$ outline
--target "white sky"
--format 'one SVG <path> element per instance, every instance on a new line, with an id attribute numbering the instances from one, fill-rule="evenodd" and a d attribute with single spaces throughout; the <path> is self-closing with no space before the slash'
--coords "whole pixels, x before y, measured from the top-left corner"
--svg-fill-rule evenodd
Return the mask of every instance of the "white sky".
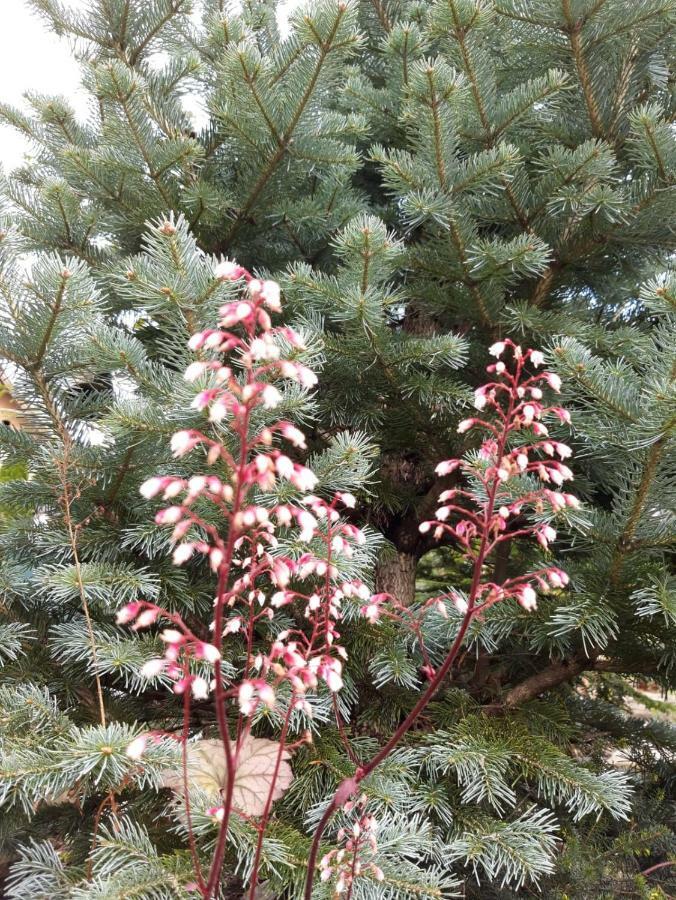
<path id="1" fill-rule="evenodd" d="M 38 17 L 29 10 L 24 0 L 0 0 L 0 98 L 2 102 L 25 108 L 22 96 L 25 92 L 30 91 L 46 94 L 62 94 L 66 96 L 79 114 L 86 115 L 86 99 L 79 89 L 79 72 L 77 63 L 71 58 L 68 42 L 49 32 Z M 27 143 L 14 129 L 0 125 L 0 162 L 7 172 L 21 163 L 23 154 L 29 148 Z M 72 6 L 83 5 L 84 0 L 71 0 Z"/>
<path id="2" fill-rule="evenodd" d="M 87 118 L 87 97 L 79 88 L 80 77 L 78 65 L 72 57 L 68 41 L 48 31 L 42 20 L 28 9 L 25 0 L 0 0 L 0 101 L 26 109 L 23 94 L 30 91 L 50 95 L 65 95 L 79 116 Z M 29 145 L 13 128 L 0 125 L 0 163 L 6 172 L 19 165 Z M 299 0 L 284 0 L 279 5 L 279 23 L 284 35 L 288 12 L 298 4 Z M 86 8 L 88 0 L 67 0 L 68 6 Z"/>

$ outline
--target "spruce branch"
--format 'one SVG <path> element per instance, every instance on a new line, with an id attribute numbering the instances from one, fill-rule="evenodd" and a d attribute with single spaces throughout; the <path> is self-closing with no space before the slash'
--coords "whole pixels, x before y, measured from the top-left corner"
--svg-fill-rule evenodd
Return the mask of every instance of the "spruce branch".
<path id="1" fill-rule="evenodd" d="M 603 137 L 603 127 L 600 112 L 594 92 L 590 75 L 582 43 L 581 33 L 584 24 L 583 20 L 574 20 L 569 0 L 562 0 L 562 8 L 567 27 L 566 30 L 571 50 L 585 101 L 593 136 L 597 138 Z"/>

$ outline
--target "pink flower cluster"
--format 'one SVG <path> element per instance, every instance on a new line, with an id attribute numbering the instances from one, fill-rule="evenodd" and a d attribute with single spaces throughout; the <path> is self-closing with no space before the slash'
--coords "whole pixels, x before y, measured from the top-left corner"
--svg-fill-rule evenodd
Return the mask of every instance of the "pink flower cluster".
<path id="1" fill-rule="evenodd" d="M 549 510 L 552 515 L 567 507 L 577 508 L 580 502 L 573 494 L 556 490 L 573 478 L 573 471 L 562 462 L 572 456 L 571 447 L 551 438 L 544 419 L 553 418 L 562 423 L 570 423 L 569 411 L 545 401 L 543 387 L 560 393 L 561 381 L 555 373 L 535 371 L 544 363 L 543 353 L 535 350 L 524 350 L 509 339 L 493 344 L 489 352 L 499 360 L 486 368 L 496 378 L 475 390 L 475 405 L 483 415 L 463 420 L 458 427 L 460 434 L 478 428 L 486 433 L 476 459 L 450 459 L 439 464 L 436 469 L 438 476 L 449 476 L 458 471 L 470 477 L 468 488 L 454 487 L 441 493 L 435 519 L 420 524 L 421 533 L 432 532 L 436 539 L 451 535 L 470 559 L 488 555 L 501 544 L 519 537 L 533 536 L 545 550 L 558 534 L 546 521 L 531 525 L 525 514 L 532 510 L 541 517 Z M 567 585 L 568 577 L 559 567 L 551 566 L 538 571 L 509 579 L 500 585 L 489 582 L 479 584 L 476 602 L 483 609 L 507 597 L 514 597 L 528 611 L 537 607 L 536 587 L 543 592 Z M 449 597 L 461 613 L 465 611 L 466 601 L 457 594 Z M 509 363 L 501 358 L 511 352 Z"/>
<path id="2" fill-rule="evenodd" d="M 185 380 L 201 382 L 192 407 L 205 411 L 216 429 L 208 434 L 196 428 L 177 432 L 170 442 L 176 458 L 200 449 L 216 472 L 185 478 L 161 474 L 148 479 L 139 489 L 146 500 L 160 496 L 172 503 L 156 513 L 156 523 L 172 527 L 173 563 L 183 566 L 197 556 L 205 557 L 219 580 L 210 639 L 195 633 L 180 616 L 143 600 L 129 604 L 119 612 L 117 622 L 144 629 L 159 620 L 172 625 L 159 633 L 166 646 L 165 656 L 148 661 L 142 669 L 147 678 L 164 674 L 174 681 L 174 691 L 182 695 L 189 687 L 195 700 L 206 699 L 217 683 L 192 672 L 188 660 L 197 659 L 215 665 L 220 659 L 223 638 L 239 634 L 249 649 L 243 680 L 228 692 L 243 716 L 251 717 L 260 703 L 272 708 L 281 681 L 291 685 L 294 707 L 312 713 L 305 694 L 323 681 L 332 693 L 341 689 L 345 650 L 338 644 L 342 601 L 347 597 L 370 598 L 369 589 L 360 581 L 341 582 L 336 561 L 339 556 L 349 558 L 366 539 L 359 529 L 341 519 L 339 509 L 354 507 L 356 498 L 347 493 L 336 494 L 330 502 L 312 493 L 318 482 L 313 472 L 293 457 L 296 450 L 307 448 L 303 433 L 286 419 L 256 425 L 262 418 L 255 410 L 272 410 L 283 402 L 282 383 L 290 378 L 308 389 L 316 384 L 316 376 L 299 361 L 281 358 L 281 347 L 302 350 L 302 339 L 289 327 L 273 327 L 270 314 L 281 310 L 278 284 L 256 279 L 234 263 L 222 263 L 214 272 L 219 279 L 242 282 L 245 297 L 223 305 L 218 327 L 194 334 L 189 346 L 203 357 L 186 368 Z M 261 619 L 273 619 L 276 610 L 291 604 L 301 610 L 308 626 L 279 633 L 265 652 L 252 653 L 254 632 Z M 298 492 L 295 500 L 270 506 L 260 498 L 285 480 Z M 308 551 L 295 558 L 280 553 L 278 534 L 308 545 Z M 205 500 L 214 505 L 225 528 L 213 524 L 198 512 Z M 238 448 L 233 453 L 219 437 L 217 428 L 224 428 L 237 439 Z"/>
<path id="3" fill-rule="evenodd" d="M 384 872 L 373 862 L 377 852 L 377 823 L 374 817 L 366 812 L 367 796 L 363 793 L 358 799 L 345 802 L 342 807 L 345 813 L 356 811 L 357 815 L 352 827 L 338 829 L 337 840 L 342 846 L 327 853 L 320 861 L 320 879 L 325 882 L 335 878 L 335 895 L 346 894 L 351 896 L 355 880 L 361 876 L 367 875 L 378 882 L 384 880 Z"/>

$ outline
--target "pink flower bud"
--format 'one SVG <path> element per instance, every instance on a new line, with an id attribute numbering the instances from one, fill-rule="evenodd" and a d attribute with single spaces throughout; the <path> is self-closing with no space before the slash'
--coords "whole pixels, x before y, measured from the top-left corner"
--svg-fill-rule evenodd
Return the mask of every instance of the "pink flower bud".
<path id="1" fill-rule="evenodd" d="M 225 260 L 218 264 L 214 269 L 214 274 L 215 278 L 225 281 L 234 281 L 244 276 L 246 270 L 233 261 Z"/>
<path id="2" fill-rule="evenodd" d="M 287 506 L 282 505 L 278 507 L 275 512 L 278 523 L 283 526 L 287 526 L 291 524 L 292 520 L 292 516 L 291 512 Z"/>
<path id="3" fill-rule="evenodd" d="M 174 434 L 171 439 L 170 446 L 174 456 L 179 457 L 190 451 L 200 442 L 201 438 L 196 432 L 187 430 L 181 431 Z"/>
<path id="4" fill-rule="evenodd" d="M 324 679 L 330 691 L 337 692 L 343 687 L 343 681 L 339 673 L 334 670 L 330 670 L 325 674 Z"/>
<path id="5" fill-rule="evenodd" d="M 160 639 L 164 642 L 171 645 L 177 645 L 184 642 L 184 635 L 176 629 L 165 629 L 160 635 Z"/>
<path id="6" fill-rule="evenodd" d="M 191 690 L 193 697 L 197 700 L 203 700 L 208 699 L 209 693 L 209 684 L 202 676 L 193 676 L 191 684 Z"/>
<path id="7" fill-rule="evenodd" d="M 273 564 L 271 575 L 274 583 L 281 588 L 285 588 L 289 583 L 291 576 L 291 572 L 289 566 L 282 560 L 277 559 Z"/>
<path id="8" fill-rule="evenodd" d="M 195 548 L 194 542 L 180 544 L 174 549 L 173 556 L 173 561 L 175 565 L 181 565 L 187 561 L 193 556 Z"/>
<path id="9" fill-rule="evenodd" d="M 262 284 L 260 295 L 267 307 L 274 312 L 278 312 L 281 311 L 280 291 L 280 285 L 274 281 L 266 280 Z"/>
<path id="10" fill-rule="evenodd" d="M 141 668 L 141 675 L 146 678 L 153 678 L 160 674 L 164 670 L 165 664 L 165 660 L 161 658 L 154 658 L 147 661 Z"/>
<path id="11" fill-rule="evenodd" d="M 376 603 L 369 603 L 361 608 L 360 611 L 364 617 L 368 620 L 370 624 L 376 624 L 379 620 L 381 611 L 380 606 Z"/>
<path id="12" fill-rule="evenodd" d="M 459 423 L 457 428 L 457 432 L 461 434 L 466 432 L 472 428 L 476 421 L 476 419 L 465 419 Z"/>
<path id="13" fill-rule="evenodd" d="M 159 511 L 155 517 L 156 524 L 175 524 L 183 518 L 185 512 L 183 508 L 179 506 L 172 506 Z"/>
<path id="14" fill-rule="evenodd" d="M 318 383 L 318 379 L 314 372 L 305 366 L 297 365 L 298 375 L 298 380 L 301 385 L 307 388 L 313 387 Z"/>
<path id="15" fill-rule="evenodd" d="M 212 571 L 217 571 L 221 565 L 224 559 L 224 555 L 223 551 L 219 548 L 212 548 L 209 552 L 209 560 Z"/>
<path id="16" fill-rule="evenodd" d="M 189 382 L 193 382 L 202 376 L 207 371 L 209 367 L 206 362 L 195 361 L 187 367 L 184 373 L 184 379 Z"/>
<path id="17" fill-rule="evenodd" d="M 566 506 L 566 502 L 565 497 L 562 493 L 550 491 L 546 491 L 545 494 L 551 505 L 554 510 L 557 511 L 562 509 Z"/>
<path id="18" fill-rule="evenodd" d="M 180 540 L 185 536 L 192 526 L 192 522 L 188 519 L 186 519 L 176 525 L 172 532 L 171 541 L 176 542 Z"/>
<path id="19" fill-rule="evenodd" d="M 275 461 L 275 467 L 280 477 L 288 479 L 294 474 L 294 464 L 287 456 L 280 454 Z"/>
<path id="20" fill-rule="evenodd" d="M 258 688 L 258 695 L 261 701 L 269 708 L 273 708 L 276 702 L 276 698 L 274 690 L 268 683 L 261 683 Z"/>
<path id="21" fill-rule="evenodd" d="M 299 535 L 299 539 L 304 542 L 309 542 L 313 537 L 317 528 L 317 521 L 308 511 L 301 511 L 298 515 L 298 524 L 302 530 Z"/>
<path id="22" fill-rule="evenodd" d="M 148 608 L 139 614 L 134 625 L 132 626 L 134 630 L 138 630 L 142 628 L 148 627 L 155 622 L 159 615 L 159 609 L 153 608 Z"/>
<path id="23" fill-rule="evenodd" d="M 184 482 L 180 479 L 172 479 L 167 485 L 163 494 L 164 499 L 171 499 L 182 492 L 184 488 Z"/>
<path id="24" fill-rule="evenodd" d="M 211 330 L 204 338 L 203 346 L 210 348 L 215 348 L 220 347 L 222 343 L 226 340 L 227 336 L 223 331 L 217 330 Z"/>
<path id="25" fill-rule="evenodd" d="M 544 373 L 544 377 L 551 389 L 558 393 L 559 393 L 561 388 L 562 382 L 559 376 L 555 373 L 549 372 Z"/>
<path id="26" fill-rule="evenodd" d="M 212 644 L 204 642 L 198 645 L 198 655 L 208 662 L 213 664 L 220 659 L 221 655 L 217 647 Z"/>
<path id="27" fill-rule="evenodd" d="M 300 466 L 295 466 L 294 471 L 290 479 L 292 483 L 296 487 L 301 491 L 305 492 L 313 490 L 319 480 L 310 469 Z"/>
<path id="28" fill-rule="evenodd" d="M 142 603 L 138 602 L 131 602 L 120 609 L 116 616 L 116 623 L 120 625 L 126 624 L 136 618 L 139 612 L 142 607 Z"/>
<path id="29" fill-rule="evenodd" d="M 468 610 L 468 602 L 464 597 L 457 593 L 453 593 L 451 597 L 452 602 L 457 612 L 464 616 Z"/>
<path id="30" fill-rule="evenodd" d="M 310 388 L 317 384 L 317 377 L 311 370 L 301 364 L 287 361 L 282 361 L 280 365 L 280 369 L 283 376 L 294 380 L 298 382 L 303 386 Z"/>
<path id="31" fill-rule="evenodd" d="M 285 423 L 280 423 L 280 431 L 283 437 L 290 441 L 294 446 L 305 449 L 306 445 L 305 437 L 299 429 L 289 423 L 283 422 Z"/>
<path id="32" fill-rule="evenodd" d="M 522 588 L 518 597 L 517 598 L 519 603 L 526 611 L 534 611 L 537 607 L 537 596 L 533 588 L 527 585 Z"/>
<path id="33" fill-rule="evenodd" d="M 165 479 L 158 477 L 152 477 L 144 482 L 139 489 L 140 494 L 146 499 L 150 499 L 157 495 L 163 488 L 165 483 Z"/>
<path id="34" fill-rule="evenodd" d="M 451 459 L 440 462 L 435 469 L 435 473 L 439 476 L 444 476 L 449 474 L 456 470 L 460 466 L 461 462 L 459 459 Z"/>
<path id="35" fill-rule="evenodd" d="M 481 410 L 485 408 L 487 402 L 487 398 L 485 394 L 486 388 L 482 387 L 475 390 L 474 401 L 474 405 L 476 409 Z"/>
<path id="36" fill-rule="evenodd" d="M 210 333 L 210 331 L 203 331 L 205 332 L 194 333 L 190 338 L 188 342 L 188 346 L 191 350 L 195 350 L 200 349 L 203 345 L 207 337 Z"/>
<path id="37" fill-rule="evenodd" d="M 255 706 L 253 701 L 254 695 L 254 687 L 250 682 L 246 681 L 239 686 L 238 693 L 238 701 L 241 712 L 245 715 L 251 714 Z"/>
<path id="38" fill-rule="evenodd" d="M 278 389 L 271 384 L 267 384 L 261 392 L 261 396 L 265 409 L 272 409 L 278 406 L 282 401 L 282 396 Z"/>

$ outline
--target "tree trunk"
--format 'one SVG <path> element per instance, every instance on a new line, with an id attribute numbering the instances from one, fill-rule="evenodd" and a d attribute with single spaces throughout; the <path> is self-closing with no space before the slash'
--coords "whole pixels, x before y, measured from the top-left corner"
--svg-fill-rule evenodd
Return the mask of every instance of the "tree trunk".
<path id="1" fill-rule="evenodd" d="M 415 598 L 415 582 L 418 556 L 401 552 L 396 554 L 389 555 L 378 563 L 376 570 L 376 593 L 389 593 L 405 606 L 411 605 Z"/>

